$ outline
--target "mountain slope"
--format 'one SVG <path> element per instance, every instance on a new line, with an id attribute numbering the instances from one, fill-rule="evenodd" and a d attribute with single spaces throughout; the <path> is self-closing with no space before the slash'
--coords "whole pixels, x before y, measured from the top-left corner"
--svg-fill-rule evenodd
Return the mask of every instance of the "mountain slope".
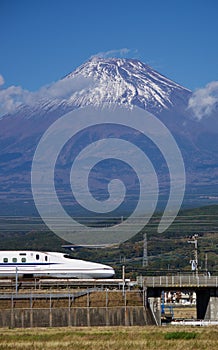
<path id="1" fill-rule="evenodd" d="M 174 136 L 183 155 L 185 163 L 189 189 L 193 195 L 191 199 L 201 200 L 199 195 L 195 199 L 195 192 L 208 195 L 214 192 L 218 173 L 217 168 L 217 155 L 215 150 L 203 149 L 199 141 L 204 133 L 204 127 L 198 122 L 192 119 L 187 110 L 188 101 L 192 93 L 187 89 L 165 77 L 147 65 L 137 60 L 112 58 L 108 59 L 94 57 L 57 82 L 43 88 L 38 92 L 32 95 L 29 105 L 19 107 L 15 113 L 7 115 L 0 119 L 0 173 L 1 209 L 8 213 L 11 209 L 6 205 L 10 199 L 13 203 L 12 213 L 19 211 L 21 207 L 29 213 L 32 209 L 27 208 L 27 203 L 33 208 L 33 203 L 30 182 L 31 163 L 38 143 L 42 135 L 53 122 L 71 110 L 82 108 L 88 105 L 100 106 L 113 103 L 123 105 L 129 108 L 136 106 L 152 113 L 162 121 Z M 80 135 L 66 147 L 65 152 L 59 160 L 58 175 L 60 189 L 67 197 L 70 192 L 69 186 L 64 188 L 68 174 L 63 175 L 64 171 L 72 165 L 73 156 L 89 141 L 104 137 L 105 130 L 93 129 L 94 136 L 89 133 Z M 157 169 L 167 168 L 161 165 L 160 157 L 153 152 L 152 144 L 144 147 L 151 154 L 154 165 Z M 134 182 L 131 174 L 118 169 L 121 174 L 125 172 L 127 184 Z M 104 187 L 101 180 L 94 182 L 95 187 L 99 186 L 101 192 Z M 120 138 L 121 132 L 118 127 L 115 131 L 111 129 L 113 135 Z M 105 179 L 110 179 L 111 164 L 104 175 Z M 160 179 L 160 186 L 165 187 L 166 179 Z M 210 140 L 211 131 L 206 137 Z M 203 144 L 207 143 L 206 139 Z"/>

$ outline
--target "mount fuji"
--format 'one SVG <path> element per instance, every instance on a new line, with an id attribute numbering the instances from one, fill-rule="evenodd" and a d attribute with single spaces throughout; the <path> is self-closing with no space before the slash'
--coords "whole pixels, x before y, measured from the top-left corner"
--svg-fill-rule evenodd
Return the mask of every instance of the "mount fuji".
<path id="1" fill-rule="evenodd" d="M 191 91 L 167 78 L 139 60 L 132 59 L 110 58 L 106 59 L 94 57 L 58 81 L 41 89 L 35 93 L 31 93 L 27 104 L 20 104 L 14 112 L 1 117 L 0 122 L 0 207 L 3 215 L 11 215 L 15 213 L 36 214 L 31 189 L 31 168 L 34 154 L 41 137 L 52 124 L 66 113 L 84 108 L 89 105 L 99 108 L 116 104 L 130 109 L 136 107 L 148 111 L 154 115 L 168 128 L 175 139 L 181 151 L 185 164 L 187 180 L 186 194 L 184 201 L 185 205 L 204 204 L 212 199 L 216 200 L 218 165 L 216 123 L 196 120 L 188 107 L 188 102 L 192 95 Z M 70 166 L 81 148 L 94 141 L 112 134 L 116 137 L 121 137 L 122 129 L 118 127 L 108 126 L 107 130 L 96 127 L 80 133 L 72 140 L 65 145 L 58 159 L 57 165 L 56 188 L 62 196 L 63 205 L 71 207 L 71 194 L 68 177 Z M 105 188 L 105 180 L 110 181 L 111 173 L 118 171 L 120 178 L 125 173 L 125 183 L 131 187 L 133 182 L 137 182 L 129 168 L 120 168 L 120 164 L 113 163 L 110 159 L 109 164 L 103 166 L 101 170 L 96 170 L 95 175 L 103 174 L 103 179 L 91 178 L 92 185 L 96 190 L 96 199 Z M 167 167 L 160 155 L 156 151 L 151 143 L 140 139 L 140 135 L 135 134 L 131 140 L 139 144 L 144 143 L 144 148 L 148 153 L 154 165 L 160 172 L 159 177 L 160 187 L 165 195 L 169 194 L 169 190 L 164 190 L 168 182 L 165 175 Z M 129 130 L 124 130 L 128 134 Z"/>

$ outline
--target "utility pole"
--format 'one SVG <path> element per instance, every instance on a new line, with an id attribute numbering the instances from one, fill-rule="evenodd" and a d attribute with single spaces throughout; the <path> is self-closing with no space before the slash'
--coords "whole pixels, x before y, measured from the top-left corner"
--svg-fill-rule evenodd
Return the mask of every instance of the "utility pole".
<path id="1" fill-rule="evenodd" d="M 205 253 L 205 271 L 208 276 L 208 255 L 209 254 Z"/>
<path id="2" fill-rule="evenodd" d="M 122 286 L 122 292 L 124 297 L 125 293 L 125 267 L 123 264 L 122 269 L 122 283 L 123 281 Z"/>
<path id="3" fill-rule="evenodd" d="M 143 251 L 143 257 L 142 266 L 144 267 L 148 266 L 148 261 L 147 246 L 147 235 L 145 232 L 144 234 L 143 238 L 144 236 Z"/>
<path id="4" fill-rule="evenodd" d="M 192 240 L 188 241 L 188 243 L 190 243 L 194 244 L 194 260 L 191 261 L 193 268 L 194 271 L 195 269 L 196 275 L 197 277 L 198 275 L 198 239 L 197 241 L 198 237 L 198 234 L 194 234 L 192 237 Z"/>

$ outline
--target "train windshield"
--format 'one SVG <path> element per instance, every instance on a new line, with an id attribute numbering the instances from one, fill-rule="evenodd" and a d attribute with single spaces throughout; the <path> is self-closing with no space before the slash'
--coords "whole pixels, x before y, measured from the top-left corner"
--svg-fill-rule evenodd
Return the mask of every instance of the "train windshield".
<path id="1" fill-rule="evenodd" d="M 71 256 L 66 254 L 65 256 L 64 254 L 64 258 L 70 259 L 74 259 L 75 258 Z"/>

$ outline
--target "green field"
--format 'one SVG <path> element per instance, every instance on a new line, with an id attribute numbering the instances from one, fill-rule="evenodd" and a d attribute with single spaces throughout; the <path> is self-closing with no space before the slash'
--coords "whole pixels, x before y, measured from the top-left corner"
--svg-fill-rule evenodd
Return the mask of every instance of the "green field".
<path id="1" fill-rule="evenodd" d="M 20 329 L 0 329 L 0 350 L 12 349 L 15 350 L 26 349 L 39 350 L 56 349 L 61 350 L 65 349 L 82 350 L 129 350 L 127 349 L 140 350 L 144 349 L 161 350 L 214 350 L 218 348 L 218 327 L 204 327 L 200 328 L 194 327 L 150 327 L 112 327 L 74 328 Z"/>

